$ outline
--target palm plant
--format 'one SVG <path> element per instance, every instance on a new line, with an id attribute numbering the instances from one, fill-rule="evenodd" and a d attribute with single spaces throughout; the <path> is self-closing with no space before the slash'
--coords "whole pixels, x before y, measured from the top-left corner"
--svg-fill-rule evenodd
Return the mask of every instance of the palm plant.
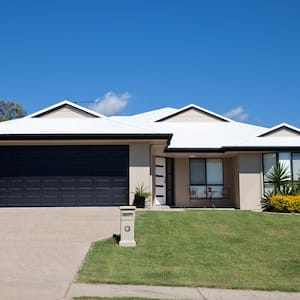
<path id="1" fill-rule="evenodd" d="M 287 167 L 284 163 L 280 162 L 279 162 L 274 166 L 273 166 L 271 170 L 267 173 L 266 178 L 266 180 L 274 185 L 274 190 L 275 194 L 280 193 L 286 193 L 286 187 L 287 185 L 290 181 L 291 180 L 289 172 Z"/>

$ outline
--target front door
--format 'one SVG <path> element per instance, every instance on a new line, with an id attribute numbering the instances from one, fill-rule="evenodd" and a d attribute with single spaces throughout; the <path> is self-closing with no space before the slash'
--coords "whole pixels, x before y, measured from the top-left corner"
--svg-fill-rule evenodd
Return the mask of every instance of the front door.
<path id="1" fill-rule="evenodd" d="M 161 157 L 155 157 L 155 204 L 158 205 L 166 205 L 166 162 L 165 158 Z"/>

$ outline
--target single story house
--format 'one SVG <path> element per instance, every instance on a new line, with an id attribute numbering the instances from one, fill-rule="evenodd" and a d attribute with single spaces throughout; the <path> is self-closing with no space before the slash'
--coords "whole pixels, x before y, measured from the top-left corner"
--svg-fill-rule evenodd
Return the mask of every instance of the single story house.
<path id="1" fill-rule="evenodd" d="M 64 101 L 22 118 L 0 123 L 0 207 L 40 206 L 115 206 L 132 204 L 136 187 L 142 183 L 151 194 L 152 205 L 161 206 L 166 205 L 178 207 L 208 207 L 213 204 L 217 207 L 226 207 L 260 211 L 260 202 L 265 190 L 271 189 L 271 185 L 266 179 L 265 175 L 278 160 L 284 162 L 289 170 L 292 180 L 296 180 L 300 173 L 300 129 L 286 124 L 281 124 L 272 128 L 266 128 L 234 121 L 196 105 L 190 105 L 180 109 L 165 108 L 130 116 L 105 116 L 68 101 Z"/>

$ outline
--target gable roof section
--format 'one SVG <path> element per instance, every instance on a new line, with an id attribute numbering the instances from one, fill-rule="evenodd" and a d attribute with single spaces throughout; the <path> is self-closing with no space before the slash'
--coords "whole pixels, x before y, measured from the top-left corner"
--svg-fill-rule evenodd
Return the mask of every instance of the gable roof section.
<path id="1" fill-rule="evenodd" d="M 230 122 L 231 120 L 225 117 L 208 110 L 205 109 L 194 104 L 191 104 L 180 109 L 175 112 L 168 115 L 162 118 L 155 120 L 157 122 L 162 122 L 167 120 L 171 120 L 171 119 L 184 113 L 189 111 L 194 110 L 198 112 L 200 117 L 202 114 L 209 118 L 209 119 L 226 122 Z"/>
<path id="2" fill-rule="evenodd" d="M 300 136 L 300 129 L 290 125 L 286 123 L 282 123 L 280 124 L 275 126 L 269 129 L 258 136 L 259 137 L 264 137 L 275 136 L 279 137 L 279 136 L 283 137 L 287 137 L 289 136 L 291 137 Z"/>
<path id="3" fill-rule="evenodd" d="M 4 144 L 11 140 L 38 140 L 43 139 L 58 140 L 87 140 L 91 139 L 118 140 L 151 140 L 155 139 L 167 141 L 166 152 L 216 152 L 239 151 L 267 151 L 277 149 L 283 150 L 294 149 L 293 151 L 300 151 L 300 129 L 284 123 L 271 128 L 267 128 L 234 121 L 193 105 L 188 106 L 178 110 L 174 108 L 165 108 L 131 116 L 106 117 L 84 108 L 68 101 L 64 101 L 23 118 L 0 123 L 0 139 Z M 91 115 L 92 117 L 72 117 L 64 117 L 64 114 L 58 114 L 59 118 L 41 117 L 52 111 L 58 111 L 62 107 L 69 107 Z M 164 122 L 158 121 L 169 118 L 192 109 L 194 113 L 186 115 L 178 122 Z M 200 114 L 200 122 L 194 115 L 198 110 Z M 216 121 L 212 122 L 206 119 L 206 115 Z M 202 122 L 201 114 L 206 114 Z"/>
<path id="4" fill-rule="evenodd" d="M 128 123 L 130 122 L 121 122 L 108 117 L 71 118 L 50 118 L 30 117 L 26 117 L 2 122 L 0 122 L 0 141 L 23 140 L 90 140 L 90 139 L 105 140 L 164 140 L 168 143 L 172 136 L 172 133 L 167 131 L 162 131 L 161 128 L 138 122 Z"/>
<path id="5" fill-rule="evenodd" d="M 88 117 L 97 118 L 105 118 L 107 117 L 96 112 L 79 105 L 76 104 L 67 100 L 63 101 L 58 103 L 54 105 L 48 107 L 25 117 L 26 118 L 36 118 L 45 116 L 56 111 L 58 111 L 63 108 L 68 108 L 72 110 L 74 110 Z"/>

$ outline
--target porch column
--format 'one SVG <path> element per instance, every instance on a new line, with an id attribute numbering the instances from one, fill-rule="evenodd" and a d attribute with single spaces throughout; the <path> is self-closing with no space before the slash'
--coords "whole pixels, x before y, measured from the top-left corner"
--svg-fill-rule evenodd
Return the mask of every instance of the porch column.
<path id="1" fill-rule="evenodd" d="M 260 211 L 261 209 L 260 203 L 263 195 L 262 190 L 262 158 L 260 152 L 255 154 L 240 154 L 238 159 L 239 181 L 239 195 L 240 209 L 245 210 L 249 210 Z"/>
<path id="2" fill-rule="evenodd" d="M 145 188 L 152 194 L 152 177 L 150 174 L 150 149 L 149 144 L 141 143 L 131 143 L 129 149 L 129 205 L 133 205 L 135 190 L 137 185 L 143 184 Z"/>

